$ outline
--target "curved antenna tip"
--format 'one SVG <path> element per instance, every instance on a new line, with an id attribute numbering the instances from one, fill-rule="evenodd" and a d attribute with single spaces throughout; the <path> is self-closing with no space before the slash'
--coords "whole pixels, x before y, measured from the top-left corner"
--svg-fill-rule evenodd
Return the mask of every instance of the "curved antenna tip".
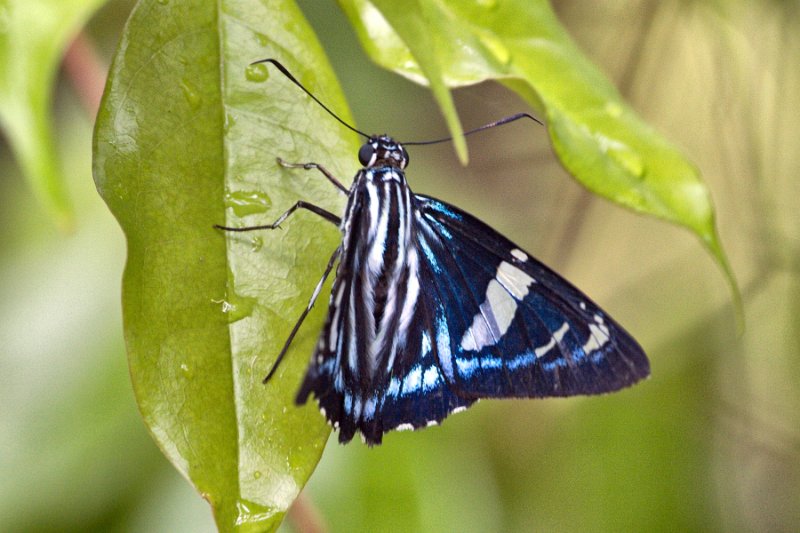
<path id="1" fill-rule="evenodd" d="M 522 112 L 498 120 L 468 131 L 463 133 L 464 137 L 484 130 L 504 125 L 523 118 L 528 118 L 541 125 L 545 125 L 543 122 L 534 116 L 526 112 Z M 430 145 L 448 141 L 453 139 L 452 135 L 447 137 L 428 141 L 413 141 L 400 143 L 406 145 Z"/>
<path id="2" fill-rule="evenodd" d="M 369 135 L 359 130 L 342 119 L 315 96 L 302 84 L 297 80 L 285 66 L 276 59 L 272 58 L 266 58 L 249 63 L 251 65 L 269 63 L 273 64 L 283 75 L 309 96 L 329 114 L 340 123 L 350 130 L 366 138 L 370 137 Z"/>

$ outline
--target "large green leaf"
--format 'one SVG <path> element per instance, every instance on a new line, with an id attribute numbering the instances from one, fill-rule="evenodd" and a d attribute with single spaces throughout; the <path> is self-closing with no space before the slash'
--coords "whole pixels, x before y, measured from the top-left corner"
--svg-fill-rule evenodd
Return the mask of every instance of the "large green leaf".
<path id="1" fill-rule="evenodd" d="M 724 270 L 736 296 L 736 284 L 716 232 L 714 213 L 709 193 L 696 168 L 683 154 L 640 119 L 622 99 L 614 87 L 581 53 L 558 21 L 546 0 L 413 0 L 401 3 L 390 0 L 338 0 L 354 25 L 364 48 L 378 64 L 401 74 L 414 81 L 430 85 L 446 117 L 460 155 L 465 160 L 466 148 L 448 87 L 459 87 L 490 79 L 498 79 L 522 96 L 533 107 L 544 114 L 555 151 L 565 168 L 591 191 L 629 208 L 685 226 L 699 237 Z"/>
<path id="2" fill-rule="evenodd" d="M 248 64 L 262 58 L 277 57 L 329 106 L 348 118 L 345 103 L 322 51 L 296 6 L 289 0 L 176 0 L 140 2 L 132 13 L 115 58 L 96 127 L 94 170 L 97 187 L 127 236 L 128 258 L 123 285 L 124 322 L 132 379 L 142 415 L 163 452 L 211 504 L 221 530 L 274 530 L 316 465 L 330 431 L 314 405 L 296 409 L 292 402 L 320 326 L 321 313 L 310 316 L 275 378 L 265 387 L 261 382 L 312 291 L 340 237 L 336 228 L 303 211 L 291 217 L 279 231 L 227 235 L 212 228 L 212 224 L 249 225 L 270 222 L 300 198 L 339 212 L 343 206 L 342 196 L 318 173 L 282 169 L 275 163 L 277 155 L 291 161 L 319 161 L 340 176 L 354 174 L 339 165 L 354 158 L 355 139 L 271 67 Z"/>
<path id="3" fill-rule="evenodd" d="M 34 191 L 42 203 L 63 229 L 70 226 L 72 216 L 55 153 L 50 112 L 53 78 L 65 47 L 74 34 L 104 0 L 6 0 L 0 4 L 0 120 L 17 158 Z"/>

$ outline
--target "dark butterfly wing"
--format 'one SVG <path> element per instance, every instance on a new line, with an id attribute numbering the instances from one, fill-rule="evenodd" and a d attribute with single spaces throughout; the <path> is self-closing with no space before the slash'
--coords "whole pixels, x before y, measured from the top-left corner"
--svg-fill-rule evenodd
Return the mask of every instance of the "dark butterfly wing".
<path id="1" fill-rule="evenodd" d="M 421 218 L 418 225 L 420 247 L 428 269 L 438 276 L 439 296 L 444 302 L 446 325 L 439 332 L 441 345 L 449 344 L 449 351 L 440 350 L 440 363 L 452 389 L 463 398 L 565 396 L 606 393 L 628 386 L 649 375 L 649 363 L 642 349 L 630 335 L 585 295 L 562 278 L 476 218 L 439 200 L 417 195 Z"/>

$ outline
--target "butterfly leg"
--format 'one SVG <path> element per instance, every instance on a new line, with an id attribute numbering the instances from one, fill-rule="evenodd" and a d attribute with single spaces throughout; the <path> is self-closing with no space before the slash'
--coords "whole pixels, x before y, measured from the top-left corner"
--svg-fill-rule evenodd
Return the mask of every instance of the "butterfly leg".
<path id="1" fill-rule="evenodd" d="M 267 375 L 263 380 L 265 384 L 271 379 L 285 355 L 288 349 L 304 320 L 312 308 L 327 278 L 332 270 L 342 248 L 337 248 L 330 258 L 325 270 L 314 291 L 305 310 L 303 311 L 288 337 L 284 345 Z"/>
<path id="2" fill-rule="evenodd" d="M 316 214 L 338 226 L 341 224 L 341 218 L 334 214 L 313 204 L 300 200 L 280 216 L 274 223 L 270 224 L 246 227 L 231 227 L 219 225 L 214 225 L 215 228 L 227 231 L 236 232 L 243 232 L 266 229 L 276 229 L 295 211 L 300 208 L 308 210 Z"/>
<path id="3" fill-rule="evenodd" d="M 310 162 L 308 163 L 289 163 L 280 158 L 277 158 L 277 163 L 285 168 L 301 168 L 306 170 L 310 170 L 314 169 L 319 171 L 343 193 L 348 194 L 349 190 L 335 177 L 325 168 L 319 164 Z"/>

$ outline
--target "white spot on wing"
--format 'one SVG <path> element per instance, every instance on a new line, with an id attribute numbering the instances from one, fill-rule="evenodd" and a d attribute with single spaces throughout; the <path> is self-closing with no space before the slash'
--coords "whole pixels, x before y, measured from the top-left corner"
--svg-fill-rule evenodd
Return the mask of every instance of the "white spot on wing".
<path id="1" fill-rule="evenodd" d="M 422 382 L 422 369 L 420 365 L 416 365 L 403 380 L 403 393 L 419 390 Z"/>
<path id="2" fill-rule="evenodd" d="M 422 335 L 421 350 L 421 356 L 426 357 L 431 350 L 431 342 L 427 331 L 423 331 Z"/>
<path id="3" fill-rule="evenodd" d="M 485 300 L 480 306 L 479 311 L 473 318 L 473 323 L 463 336 L 461 342 L 461 348 L 466 351 L 476 351 L 498 342 L 507 331 L 513 320 L 518 306 L 517 302 L 523 300 L 528 293 L 530 285 L 536 281 L 523 271 L 510 263 L 503 261 L 498 267 L 495 279 L 489 282 L 486 291 Z"/>
<path id="4" fill-rule="evenodd" d="M 517 259 L 524 262 L 528 260 L 528 257 L 526 253 L 519 249 L 515 249 L 511 251 L 511 255 Z"/>
<path id="5" fill-rule="evenodd" d="M 412 424 L 408 423 L 402 423 L 404 424 L 400 424 L 394 428 L 397 431 L 403 431 L 414 430 L 414 426 Z"/>
<path id="6" fill-rule="evenodd" d="M 442 320 L 437 320 L 437 326 L 436 341 L 440 365 L 448 379 L 453 379 L 452 356 L 450 346 L 450 337 L 446 322 Z"/>
<path id="7" fill-rule="evenodd" d="M 440 381 L 440 374 L 438 368 L 434 365 L 432 365 L 426 369 L 423 376 L 423 388 L 425 391 L 429 391 L 435 387 Z"/>
<path id="8" fill-rule="evenodd" d="M 587 341 L 583 346 L 584 353 L 588 354 L 604 346 L 610 339 L 610 333 L 608 328 L 604 323 L 603 317 L 596 313 L 594 316 L 595 323 L 589 325 L 590 335 Z"/>
<path id="9" fill-rule="evenodd" d="M 551 349 L 555 347 L 557 343 L 561 342 L 563 338 L 570 328 L 568 323 L 564 322 L 560 328 L 553 334 L 550 340 L 547 344 L 537 348 L 534 351 L 536 357 L 541 357 L 548 353 Z"/>
<path id="10" fill-rule="evenodd" d="M 530 285 L 536 281 L 533 278 L 520 269 L 510 263 L 503 261 L 498 267 L 496 278 L 505 288 L 510 293 L 518 300 L 521 300 L 528 294 Z"/>
<path id="11" fill-rule="evenodd" d="M 400 380 L 394 376 L 390 381 L 388 389 L 386 394 L 391 397 L 395 397 L 399 394 L 400 388 Z"/>

